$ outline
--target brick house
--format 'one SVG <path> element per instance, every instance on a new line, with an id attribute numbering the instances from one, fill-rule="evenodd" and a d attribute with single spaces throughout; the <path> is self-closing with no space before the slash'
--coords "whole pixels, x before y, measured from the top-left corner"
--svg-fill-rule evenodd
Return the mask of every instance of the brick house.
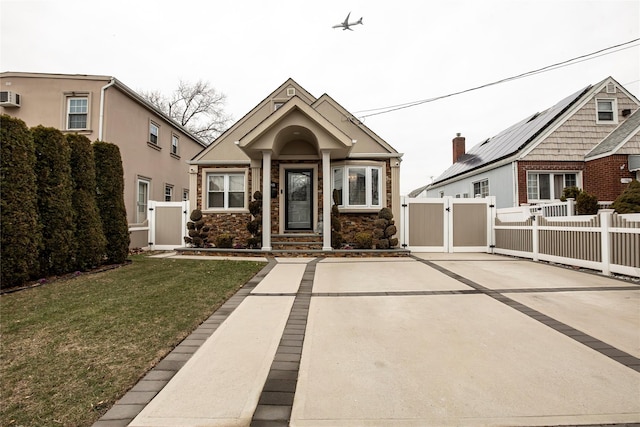
<path id="1" fill-rule="evenodd" d="M 399 219 L 399 168 L 402 155 L 326 94 L 316 98 L 290 78 L 190 161 L 190 187 L 196 196 L 196 204 L 213 230 L 213 234 L 231 234 L 236 244 L 244 244 L 250 236 L 246 226 L 252 218 L 247 207 L 258 189 L 262 194 L 262 224 L 261 249 L 271 250 L 287 237 L 316 239 L 323 250 L 331 250 L 331 226 L 330 215 L 333 189 L 338 190 L 343 238 L 350 242 L 357 231 L 370 231 L 380 209 L 388 206 Z"/>
<path id="2" fill-rule="evenodd" d="M 548 109 L 530 116 L 466 151 L 464 137 L 458 135 L 453 140 L 453 164 L 431 184 L 411 192 L 413 196 L 439 197 L 446 196 L 463 197 L 496 196 L 497 207 L 510 207 L 525 204 L 537 204 L 558 200 L 566 187 L 577 186 L 594 195 L 601 201 L 612 201 L 620 194 L 632 179 L 638 179 L 640 168 L 640 116 L 637 112 L 640 102 L 611 76 L 596 84 L 588 86 L 563 99 Z"/>

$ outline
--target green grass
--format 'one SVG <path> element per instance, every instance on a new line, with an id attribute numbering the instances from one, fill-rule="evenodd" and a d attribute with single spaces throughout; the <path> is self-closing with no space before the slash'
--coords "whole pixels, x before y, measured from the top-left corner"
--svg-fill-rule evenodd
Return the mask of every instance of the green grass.
<path id="1" fill-rule="evenodd" d="M 88 274 L 0 297 L 0 426 L 90 426 L 152 367 L 265 265 L 261 262 L 245 261 L 155 259 L 136 255 L 132 264 L 113 270 L 94 274 Z"/>

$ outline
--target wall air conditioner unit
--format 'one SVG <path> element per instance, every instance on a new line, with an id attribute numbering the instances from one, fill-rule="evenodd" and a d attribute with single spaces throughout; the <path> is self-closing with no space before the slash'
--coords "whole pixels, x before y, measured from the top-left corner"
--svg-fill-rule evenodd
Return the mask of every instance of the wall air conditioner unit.
<path id="1" fill-rule="evenodd" d="M 14 92 L 8 91 L 0 91 L 0 106 L 7 107 L 20 107 L 21 103 L 21 95 Z"/>

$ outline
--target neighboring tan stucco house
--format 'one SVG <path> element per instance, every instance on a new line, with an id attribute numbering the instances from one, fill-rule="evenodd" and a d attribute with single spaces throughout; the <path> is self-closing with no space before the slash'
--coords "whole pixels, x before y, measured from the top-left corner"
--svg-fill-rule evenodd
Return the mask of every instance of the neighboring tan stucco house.
<path id="1" fill-rule="evenodd" d="M 147 234 L 148 218 L 147 206 L 149 201 L 180 201 L 189 199 L 189 168 L 187 161 L 203 149 L 206 145 L 154 107 L 134 91 L 112 76 L 25 73 L 21 72 L 2 72 L 0 76 L 0 112 L 23 120 L 30 127 L 41 125 L 59 129 L 64 133 L 75 133 L 85 135 L 92 141 L 100 140 L 116 144 L 120 150 L 124 172 L 124 198 L 131 235 L 131 247 L 145 247 L 149 244 Z"/>
<path id="2" fill-rule="evenodd" d="M 272 250 L 277 237 L 299 234 L 317 234 L 322 242 L 322 250 L 331 250 L 330 214 L 333 188 L 337 189 L 340 196 L 339 206 L 343 237 L 350 243 L 357 231 L 370 231 L 381 207 L 390 207 L 396 219 L 400 218 L 399 168 L 402 155 L 326 94 L 317 99 L 290 78 L 268 96 L 191 161 L 191 192 L 197 195 L 196 205 L 202 210 L 215 235 L 220 233 L 231 234 L 237 244 L 243 244 L 250 235 L 246 228 L 251 216 L 247 206 L 258 189 L 263 194 L 262 237 L 261 249 Z"/>
<path id="3" fill-rule="evenodd" d="M 413 197 L 438 197 L 447 196 L 460 197 L 495 196 L 498 208 L 558 201 L 565 187 L 576 186 L 596 196 L 599 201 L 613 201 L 626 187 L 632 179 L 638 179 L 640 168 L 640 118 L 637 112 L 640 101 L 613 78 L 609 77 L 596 84 L 588 86 L 567 97 L 548 109 L 530 116 L 465 152 L 465 138 L 459 135 L 453 139 L 453 164 L 431 184 L 410 192 Z"/>

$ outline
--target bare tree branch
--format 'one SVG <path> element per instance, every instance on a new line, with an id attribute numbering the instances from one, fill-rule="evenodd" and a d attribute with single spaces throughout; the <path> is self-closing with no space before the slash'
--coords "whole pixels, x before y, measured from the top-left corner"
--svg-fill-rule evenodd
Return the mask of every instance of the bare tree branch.
<path id="1" fill-rule="evenodd" d="M 178 87 L 170 96 L 166 96 L 157 91 L 139 93 L 152 104 L 193 134 L 209 144 L 227 128 L 231 118 L 224 110 L 226 96 L 212 87 L 208 81 L 199 80 L 194 83 L 180 80 Z"/>

